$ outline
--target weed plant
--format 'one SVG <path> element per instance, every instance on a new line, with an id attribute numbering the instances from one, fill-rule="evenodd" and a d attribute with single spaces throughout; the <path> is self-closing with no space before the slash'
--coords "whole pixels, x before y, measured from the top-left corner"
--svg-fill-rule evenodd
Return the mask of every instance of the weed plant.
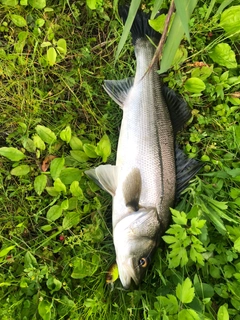
<path id="1" fill-rule="evenodd" d="M 189 22 L 191 43 L 183 39 L 171 67 L 162 80 L 183 96 L 192 110 L 192 118 L 178 138 L 178 142 L 189 156 L 203 161 L 205 166 L 184 192 L 177 207 L 172 210 L 172 223 L 167 231 L 144 280 L 138 289 L 125 291 L 118 280 L 111 284 L 106 283 L 107 270 L 115 260 L 111 224 L 111 198 L 84 175 L 84 170 L 105 162 L 114 163 L 122 113 L 102 89 L 103 79 L 120 79 L 134 75 L 135 66 L 133 49 L 129 37 L 114 65 L 114 61 L 123 26 L 117 15 L 117 2 L 93 0 L 84 1 L 2 0 L 0 6 L 0 248 L 0 320 L 65 319 L 121 319 L 172 320 L 199 319 L 240 320 L 240 220 L 240 162 L 239 158 L 240 136 L 240 80 L 239 71 L 240 7 L 238 1 L 199 0 Z M 143 9 L 150 12 L 155 1 L 142 2 Z M 151 22 L 156 29 L 161 29 L 163 16 L 159 21 Z M 168 7 L 169 3 L 165 0 L 162 7 Z"/>

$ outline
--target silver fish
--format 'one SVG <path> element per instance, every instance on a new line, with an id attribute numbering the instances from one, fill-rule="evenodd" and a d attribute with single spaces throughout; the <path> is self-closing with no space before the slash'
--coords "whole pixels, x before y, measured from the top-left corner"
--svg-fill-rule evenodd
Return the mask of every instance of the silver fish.
<path id="1" fill-rule="evenodd" d="M 189 118 L 191 114 L 185 102 L 169 89 L 163 88 L 158 73 L 159 66 L 156 62 L 150 70 L 148 69 L 156 48 L 145 35 L 151 37 L 153 41 L 158 41 L 160 35 L 151 29 L 148 23 L 149 16 L 139 11 L 131 28 L 137 64 L 135 77 L 118 81 L 112 80 L 105 81 L 105 90 L 123 110 L 123 115 L 117 151 L 116 165 L 101 165 L 95 169 L 91 169 L 86 172 L 99 186 L 111 194 L 113 198 L 112 218 L 113 230 L 113 237 L 120 280 L 124 288 L 129 288 L 133 279 L 137 286 L 143 277 L 154 251 L 159 244 L 159 240 L 168 226 L 171 218 L 169 208 L 173 206 L 177 196 L 200 167 L 196 161 L 187 159 L 180 149 L 175 148 L 175 134 Z M 122 16 L 126 19 L 127 9 L 122 9 Z"/>

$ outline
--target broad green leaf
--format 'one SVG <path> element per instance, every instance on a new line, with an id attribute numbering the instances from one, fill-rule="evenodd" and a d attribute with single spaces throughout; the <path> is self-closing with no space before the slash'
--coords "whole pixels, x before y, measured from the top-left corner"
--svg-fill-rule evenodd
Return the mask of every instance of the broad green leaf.
<path id="1" fill-rule="evenodd" d="M 69 205 L 68 210 L 75 210 L 78 206 L 78 199 L 76 197 L 73 197 L 69 198 Z"/>
<path id="2" fill-rule="evenodd" d="M 62 182 L 60 178 L 56 178 L 56 180 L 54 182 L 54 189 L 59 192 L 63 192 L 65 195 L 66 191 L 66 187 L 64 183 Z"/>
<path id="3" fill-rule="evenodd" d="M 91 254 L 91 257 L 89 254 L 89 259 L 87 260 L 85 260 L 81 258 L 75 258 L 74 262 L 73 263 L 73 271 L 71 275 L 72 278 L 77 279 L 82 279 L 88 276 L 92 276 L 97 270 L 99 266 L 100 261 L 100 257 L 99 256 L 95 254 Z"/>
<path id="4" fill-rule="evenodd" d="M 189 28 L 189 24 L 190 16 L 189 17 L 188 12 L 186 9 L 188 4 L 188 0 L 174 0 L 174 3 L 176 8 L 176 12 L 179 16 L 179 18 L 181 22 L 188 41 L 190 42 Z"/>
<path id="5" fill-rule="evenodd" d="M 46 231 L 44 232 L 48 232 L 52 230 L 52 226 L 50 225 L 43 225 L 45 226 L 41 226 L 41 230 Z"/>
<path id="6" fill-rule="evenodd" d="M 50 276 L 47 281 L 46 283 L 48 288 L 50 289 L 52 293 L 60 290 L 62 286 L 62 283 L 57 279 L 52 276 Z"/>
<path id="7" fill-rule="evenodd" d="M 29 251 L 27 251 L 24 257 L 24 267 L 27 268 L 31 268 L 36 267 L 34 268 L 38 267 L 38 263 L 36 259 L 33 254 Z"/>
<path id="8" fill-rule="evenodd" d="M 1 147 L 0 150 L 0 155 L 1 155 L 7 158 L 12 161 L 19 161 L 25 158 L 25 156 L 22 152 L 15 148 L 11 147 Z"/>
<path id="9" fill-rule="evenodd" d="M 45 20 L 41 18 L 37 18 L 39 19 L 36 19 L 35 24 L 37 27 L 41 27 L 44 26 L 45 22 Z"/>
<path id="10" fill-rule="evenodd" d="M 22 140 L 23 147 L 28 151 L 32 153 L 36 151 L 36 146 L 33 140 L 29 138 L 25 137 Z"/>
<path id="11" fill-rule="evenodd" d="M 60 194 L 60 192 L 56 191 L 57 190 L 53 187 L 46 187 L 46 190 L 50 196 L 55 197 L 59 196 Z"/>
<path id="12" fill-rule="evenodd" d="M 55 48 L 51 47 L 47 50 L 47 60 L 50 66 L 52 66 L 56 63 L 56 59 L 57 55 Z"/>
<path id="13" fill-rule="evenodd" d="M 62 53 L 64 55 L 66 55 L 67 51 L 67 47 L 66 40 L 64 39 L 59 39 L 57 42 L 57 48 L 61 54 Z"/>
<path id="14" fill-rule="evenodd" d="M 193 77 L 191 78 L 190 78 L 184 83 L 184 87 L 186 91 L 193 93 L 201 93 L 204 89 L 205 91 L 206 86 L 204 82 L 201 79 Z"/>
<path id="15" fill-rule="evenodd" d="M 220 23 L 219 25 L 224 29 L 226 33 L 233 35 L 233 34 L 237 34 L 239 38 L 240 34 L 240 5 L 237 6 L 232 6 L 224 11 L 221 15 Z"/>
<path id="16" fill-rule="evenodd" d="M 177 50 L 173 60 L 172 63 L 173 66 L 178 66 L 186 60 L 188 56 L 188 52 L 184 46 L 179 46 L 179 48 Z"/>
<path id="17" fill-rule="evenodd" d="M 169 69 L 171 65 L 177 50 L 184 34 L 184 29 L 180 18 L 178 13 L 176 13 L 170 30 L 168 36 L 165 46 L 164 46 L 162 58 L 160 64 L 160 70 L 159 72 L 160 74 L 165 72 Z M 186 23 L 189 23 L 191 15 L 194 9 L 197 4 L 198 0 L 187 0 L 185 3 L 185 7 L 181 8 L 186 11 L 187 20 Z"/>
<path id="18" fill-rule="evenodd" d="M 13 7 L 18 5 L 18 0 L 2 0 L 1 2 L 3 6 L 6 6 Z"/>
<path id="19" fill-rule="evenodd" d="M 68 143 L 70 142 L 71 138 L 71 127 L 69 126 L 68 125 L 65 129 L 60 132 L 60 137 L 62 140 L 67 142 Z"/>
<path id="20" fill-rule="evenodd" d="M 80 181 L 80 180 L 82 176 L 82 172 L 77 168 L 65 168 L 63 169 L 62 170 L 60 176 L 59 176 L 61 180 L 65 185 L 70 184 L 74 181 Z"/>
<path id="21" fill-rule="evenodd" d="M 50 221 L 54 221 L 61 217 L 62 213 L 62 208 L 58 205 L 54 205 L 48 210 L 47 215 L 47 219 Z"/>
<path id="22" fill-rule="evenodd" d="M 45 150 L 46 147 L 44 142 L 40 137 L 40 136 L 36 134 L 36 135 L 33 136 L 33 140 L 34 144 L 36 147 L 37 148 L 41 150 Z"/>
<path id="23" fill-rule="evenodd" d="M 222 66 L 224 66 L 230 69 L 232 68 L 236 68 L 237 67 L 237 63 L 235 54 L 234 52 L 229 45 L 230 44 L 224 43 L 220 43 L 216 45 L 209 54 L 210 58 L 215 62 Z"/>
<path id="24" fill-rule="evenodd" d="M 56 137 L 55 133 L 50 130 L 50 129 L 46 127 L 41 125 L 37 125 L 36 128 L 35 128 L 40 138 L 45 142 L 49 144 L 51 144 L 55 142 L 57 138 Z"/>
<path id="25" fill-rule="evenodd" d="M 56 180 L 60 175 L 65 163 L 65 159 L 63 158 L 56 158 L 52 160 L 50 164 L 50 171 L 51 177 L 54 179 L 52 180 Z"/>
<path id="26" fill-rule="evenodd" d="M 124 26 L 121 38 L 119 42 L 116 54 L 115 61 L 119 58 L 118 57 L 124 46 L 130 31 L 132 25 L 137 12 L 141 2 L 141 0 L 133 0 L 135 1 L 131 1 L 131 2 L 127 19 Z"/>
<path id="27" fill-rule="evenodd" d="M 28 165 L 20 165 L 12 169 L 10 173 L 12 173 L 10 174 L 16 176 L 20 176 L 27 175 L 30 171 L 30 166 Z"/>
<path id="28" fill-rule="evenodd" d="M 206 298 L 210 298 L 215 294 L 214 289 L 211 285 L 206 283 L 201 283 L 199 282 L 195 284 L 194 285 L 197 295 L 198 296 L 202 299 Z"/>
<path id="29" fill-rule="evenodd" d="M 161 307 L 165 307 L 164 308 L 170 315 L 173 314 L 173 315 L 177 313 L 179 309 L 179 304 L 175 295 L 167 294 L 167 296 L 157 296 L 157 299 Z M 155 303 L 156 305 L 157 308 L 157 303 Z"/>
<path id="30" fill-rule="evenodd" d="M 91 10 L 95 10 L 97 7 L 97 0 L 86 0 L 87 5 Z"/>
<path id="31" fill-rule="evenodd" d="M 71 228 L 76 225 L 80 222 L 80 214 L 77 212 L 67 212 L 67 213 L 64 218 L 63 221 L 62 226 L 64 230 L 70 229 Z"/>
<path id="32" fill-rule="evenodd" d="M 39 304 L 38 305 L 38 312 L 42 319 L 45 320 L 51 320 L 51 312 L 52 304 L 48 301 L 43 298 L 43 300 L 40 300 Z"/>
<path id="33" fill-rule="evenodd" d="M 41 45 L 42 48 L 52 46 L 52 43 L 48 41 L 44 41 Z"/>
<path id="34" fill-rule="evenodd" d="M 41 195 L 45 188 L 47 184 L 47 176 L 42 174 L 42 175 L 37 176 L 34 181 L 34 188 L 35 192 L 39 195 Z"/>
<path id="35" fill-rule="evenodd" d="M 155 30 L 160 33 L 162 33 L 164 29 L 165 19 L 166 21 L 166 15 L 164 14 L 162 14 L 158 16 L 153 20 L 149 20 L 149 25 Z"/>
<path id="36" fill-rule="evenodd" d="M 240 252 L 240 236 L 239 239 L 238 237 L 236 241 L 234 241 L 234 247 L 236 250 L 236 251 Z"/>
<path id="37" fill-rule="evenodd" d="M 29 3 L 33 8 L 38 9 L 42 9 L 46 7 L 46 0 L 28 0 Z"/>
<path id="38" fill-rule="evenodd" d="M 201 320 L 201 319 L 196 312 L 192 309 L 185 309 L 181 310 L 178 314 L 178 318 L 176 319 L 181 320 Z"/>
<path id="39" fill-rule="evenodd" d="M 97 144 L 96 151 L 97 154 L 102 157 L 102 161 L 105 162 L 106 162 L 111 153 L 111 144 L 108 136 L 105 134 Z"/>
<path id="40" fill-rule="evenodd" d="M 20 0 L 20 5 L 25 6 L 29 5 L 28 4 L 28 0 Z"/>
<path id="41" fill-rule="evenodd" d="M 66 200 L 62 201 L 61 206 L 62 209 L 64 210 L 68 210 L 69 208 L 69 201 L 67 198 Z"/>
<path id="42" fill-rule="evenodd" d="M 190 279 L 188 278 L 186 278 L 183 282 L 182 284 L 178 284 L 176 290 L 176 295 L 179 300 L 183 303 L 191 303 L 195 295 L 194 291 L 195 291 L 193 287 L 192 288 L 192 283 Z"/>
<path id="43" fill-rule="evenodd" d="M 85 152 L 78 150 L 71 150 L 70 153 L 72 157 L 73 158 L 79 162 L 87 162 L 89 158 L 87 154 Z"/>
<path id="44" fill-rule="evenodd" d="M 217 320 L 229 320 L 229 314 L 227 309 L 225 305 L 222 305 L 218 310 L 217 316 Z"/>
<path id="45" fill-rule="evenodd" d="M 73 181 L 70 187 L 70 192 L 71 192 L 73 196 L 77 197 L 81 197 L 82 199 L 83 195 L 83 192 L 79 185 L 79 182 L 77 181 Z"/>
<path id="46" fill-rule="evenodd" d="M 83 147 L 83 149 L 86 155 L 90 158 L 97 158 L 98 154 L 97 156 L 96 150 L 96 146 L 89 144 L 84 144 Z"/>
<path id="47" fill-rule="evenodd" d="M 204 80 L 205 80 L 212 74 L 213 70 L 213 65 L 209 66 L 205 66 L 196 68 L 193 69 L 191 73 L 191 77 L 201 78 L 199 79 Z"/>
<path id="48" fill-rule="evenodd" d="M 0 258 L 1 258 L 8 255 L 8 254 L 11 250 L 15 248 L 15 246 L 10 246 L 5 248 L 1 250 L 0 251 Z"/>
<path id="49" fill-rule="evenodd" d="M 13 14 L 10 16 L 13 23 L 18 27 L 23 27 L 27 26 L 27 22 L 26 22 L 25 18 L 22 17 L 22 16 L 14 14 Z"/>
<path id="50" fill-rule="evenodd" d="M 72 149 L 75 150 L 82 150 L 83 148 L 83 144 L 81 140 L 75 136 L 72 136 L 70 141 L 69 143 Z"/>

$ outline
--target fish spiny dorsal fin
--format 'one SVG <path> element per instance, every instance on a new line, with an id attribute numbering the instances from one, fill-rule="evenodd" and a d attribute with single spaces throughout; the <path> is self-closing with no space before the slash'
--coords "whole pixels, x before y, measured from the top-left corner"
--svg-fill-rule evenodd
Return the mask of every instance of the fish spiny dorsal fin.
<path id="1" fill-rule="evenodd" d="M 107 164 L 108 165 L 101 165 L 96 168 L 85 171 L 86 174 L 101 188 L 106 191 L 113 196 L 115 195 L 116 187 L 117 189 L 118 177 L 118 167 L 116 166 L 111 165 Z"/>
<path id="2" fill-rule="evenodd" d="M 204 164 L 194 159 L 192 159 L 188 158 L 186 154 L 176 145 L 175 149 L 176 173 L 176 192 L 175 199 L 177 203 L 181 193 L 187 186 L 189 182 L 197 173 L 201 168 Z"/>
<path id="3" fill-rule="evenodd" d="M 104 86 L 103 86 L 105 90 L 112 99 L 122 108 L 131 88 L 133 85 L 134 79 L 132 78 L 125 78 L 127 79 L 119 80 L 105 80 L 104 82 Z"/>
<path id="4" fill-rule="evenodd" d="M 137 168 L 133 168 L 132 170 L 127 176 L 123 184 L 123 189 L 122 189 L 126 206 L 131 208 L 135 211 L 139 211 L 139 202 L 141 191 L 141 186 L 142 184 L 140 170 Z"/>
<path id="5" fill-rule="evenodd" d="M 176 94 L 174 90 L 171 89 L 166 86 L 162 86 L 162 92 L 168 108 L 173 128 L 175 134 L 179 131 L 181 130 L 184 125 L 191 117 L 191 112 L 186 102 L 182 97 Z"/>

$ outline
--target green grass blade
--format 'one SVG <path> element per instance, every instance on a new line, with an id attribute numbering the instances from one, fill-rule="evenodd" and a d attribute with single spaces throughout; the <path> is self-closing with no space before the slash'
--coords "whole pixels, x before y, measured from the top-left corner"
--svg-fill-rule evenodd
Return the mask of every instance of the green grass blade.
<path id="1" fill-rule="evenodd" d="M 154 3 L 150 19 L 154 19 L 158 11 L 161 7 L 163 0 L 155 0 Z"/>
<path id="2" fill-rule="evenodd" d="M 138 9 L 140 5 L 141 1 L 142 0 L 133 0 L 130 5 L 128 17 L 124 26 L 122 35 L 119 43 L 118 46 L 116 54 L 115 61 L 115 63 L 119 56 L 119 55 L 123 48 L 126 41 L 132 25 Z"/>
<path id="3" fill-rule="evenodd" d="M 190 18 L 188 10 L 185 9 L 188 7 L 188 0 L 175 0 L 174 3 L 175 3 L 176 11 L 177 15 L 178 15 L 183 27 L 183 29 L 189 42 L 190 42 L 189 27 L 188 23 Z"/>
<path id="4" fill-rule="evenodd" d="M 235 0 L 226 0 L 222 2 L 218 9 L 216 13 L 216 15 L 221 14 L 224 9 L 234 1 Z"/>
<path id="5" fill-rule="evenodd" d="M 205 21 L 207 21 L 210 15 L 215 4 L 216 0 L 211 0 L 211 1 L 206 14 L 205 17 Z"/>
<path id="6" fill-rule="evenodd" d="M 169 69 L 174 58 L 176 52 L 179 46 L 182 39 L 184 33 L 184 29 L 180 18 L 178 12 L 177 12 L 175 16 L 164 48 L 161 62 L 160 67 L 160 74 L 165 72 Z M 187 22 L 189 22 L 190 18 L 191 15 L 193 11 L 197 4 L 198 0 L 188 0 L 186 4 L 185 11 L 187 12 L 186 17 L 187 15 Z"/>

